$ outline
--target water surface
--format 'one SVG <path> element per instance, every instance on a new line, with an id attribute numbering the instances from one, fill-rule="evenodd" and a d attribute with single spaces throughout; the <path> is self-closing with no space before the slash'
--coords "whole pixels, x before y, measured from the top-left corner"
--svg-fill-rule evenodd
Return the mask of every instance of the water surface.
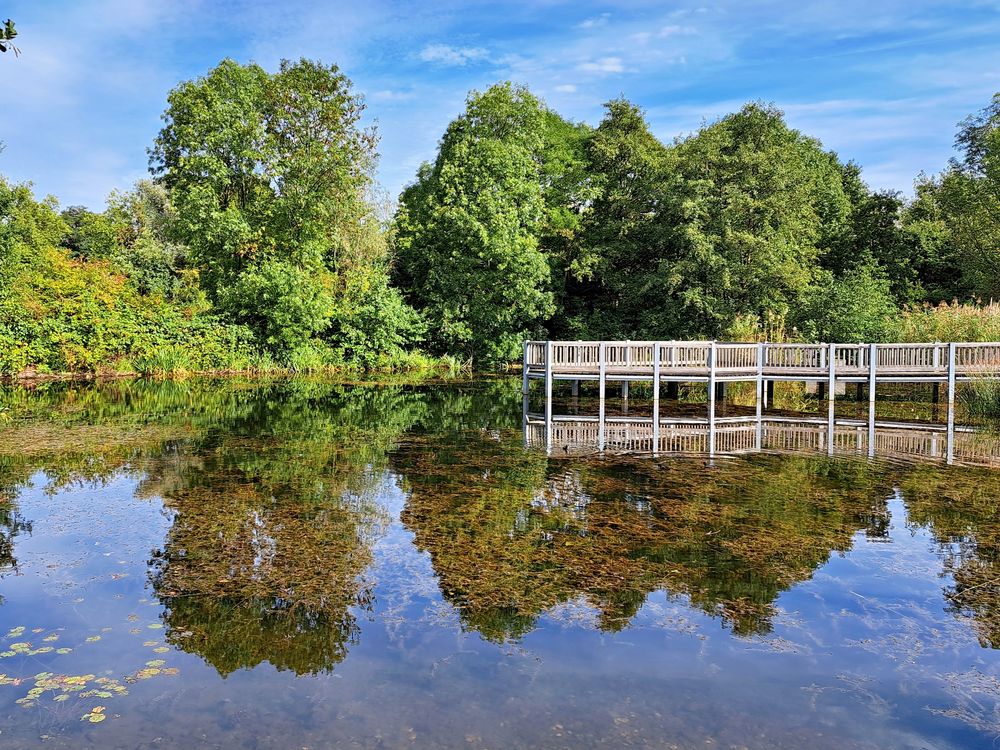
<path id="1" fill-rule="evenodd" d="M 993 748 L 1000 725 L 1000 470 L 807 454 L 761 454 L 731 458 L 551 454 L 524 446 L 519 381 L 504 380 L 427 386 L 197 380 L 50 386 L 1 392 L 0 469 L 0 747 L 493 748 Z"/>

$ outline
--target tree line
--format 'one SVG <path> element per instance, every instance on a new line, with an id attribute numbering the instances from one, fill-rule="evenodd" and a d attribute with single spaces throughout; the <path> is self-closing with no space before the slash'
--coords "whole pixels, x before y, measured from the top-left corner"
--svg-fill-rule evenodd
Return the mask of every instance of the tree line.
<path id="1" fill-rule="evenodd" d="M 0 371 L 176 370 L 433 366 L 444 355 L 487 367 L 517 359 L 523 338 L 791 338 L 851 341 L 892 339 L 915 304 L 993 299 L 1000 288 L 1000 96 L 958 125 L 957 155 L 939 175 L 917 177 L 914 198 L 867 188 L 857 167 L 788 125 L 774 106 L 755 102 L 668 144 L 655 138 L 639 107 L 623 98 L 610 101 L 598 126 L 568 121 L 524 87 L 505 82 L 470 94 L 465 109 L 443 133 L 434 162 L 423 164 L 392 210 L 386 210 L 376 188 L 377 134 L 362 124 L 366 102 L 338 68 L 307 60 L 282 63 L 276 73 L 226 60 L 203 77 L 179 84 L 169 95 L 162 128 L 149 150 L 151 178 L 110 196 L 103 213 L 34 198 L 29 186 L 0 182 Z"/>

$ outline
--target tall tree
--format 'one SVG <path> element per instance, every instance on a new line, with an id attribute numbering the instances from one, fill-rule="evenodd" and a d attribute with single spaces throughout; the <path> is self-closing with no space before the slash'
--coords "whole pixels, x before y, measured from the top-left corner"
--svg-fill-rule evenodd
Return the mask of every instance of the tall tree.
<path id="1" fill-rule="evenodd" d="M 960 298 L 1000 298 L 1000 92 L 985 109 L 961 121 L 955 144 L 961 153 L 940 176 L 918 180 L 916 200 L 908 213 L 908 225 L 916 235 L 927 256 L 944 259 L 949 266 L 951 281 L 943 291 Z"/>
<path id="2" fill-rule="evenodd" d="M 358 289 L 371 291 L 371 297 L 388 295 L 386 245 L 371 236 L 375 222 L 366 198 L 376 157 L 376 134 L 360 126 L 364 102 L 338 68 L 303 59 L 297 62 L 282 61 L 278 73 L 270 74 L 256 64 L 241 65 L 227 59 L 201 79 L 181 84 L 170 93 L 163 127 L 150 152 L 151 168 L 169 189 L 179 215 L 178 234 L 190 248 L 191 258 L 213 303 L 234 321 L 249 326 L 269 348 L 286 355 L 330 330 L 331 321 L 349 316 L 372 300 Z M 399 320 L 382 320 L 381 325 L 394 326 Z"/>
<path id="3" fill-rule="evenodd" d="M 524 88 L 505 83 L 469 95 L 466 111 L 450 124 L 442 139 L 435 163 L 422 165 L 415 183 L 403 192 L 396 221 L 398 266 L 395 275 L 410 301 L 426 314 L 433 345 L 440 351 L 461 354 L 482 363 L 498 363 L 518 356 L 520 341 L 553 312 L 549 265 L 539 249 L 538 233 L 545 214 L 540 167 L 545 128 L 545 109 L 541 102 Z"/>
<path id="4" fill-rule="evenodd" d="M 843 169 L 835 154 L 823 150 L 820 143 L 787 126 L 779 109 L 750 103 L 676 145 L 677 163 L 683 178 L 682 212 L 684 224 L 675 258 L 663 268 L 664 291 L 683 307 L 681 334 L 718 336 L 739 316 L 754 316 L 763 321 L 783 318 L 800 303 L 818 275 L 818 262 L 827 247 L 846 230 L 851 205 L 843 184 Z"/>

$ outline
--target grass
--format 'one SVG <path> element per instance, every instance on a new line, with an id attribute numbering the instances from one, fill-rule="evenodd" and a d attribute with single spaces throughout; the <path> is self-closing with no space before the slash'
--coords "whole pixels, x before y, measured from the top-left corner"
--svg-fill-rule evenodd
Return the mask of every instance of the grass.
<path id="1" fill-rule="evenodd" d="M 1000 303 L 993 302 L 984 305 L 962 304 L 955 302 L 950 304 L 928 305 L 907 308 L 900 313 L 897 337 L 900 343 L 937 341 L 946 342 L 967 342 L 1000 341 Z"/>
<path id="2" fill-rule="evenodd" d="M 960 391 L 960 397 L 967 413 L 970 417 L 984 422 L 1000 424 L 1000 375 L 990 374 L 972 379 L 967 386 Z"/>

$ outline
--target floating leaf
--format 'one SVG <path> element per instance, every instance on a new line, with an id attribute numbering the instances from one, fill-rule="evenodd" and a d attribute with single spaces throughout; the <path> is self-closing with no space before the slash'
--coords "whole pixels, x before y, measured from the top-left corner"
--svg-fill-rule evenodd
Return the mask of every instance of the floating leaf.
<path id="1" fill-rule="evenodd" d="M 160 647 L 155 648 L 152 650 L 156 653 L 166 653 L 170 651 L 169 647 L 164 646 L 160 646 Z"/>
<path id="2" fill-rule="evenodd" d="M 24 633 L 26 629 L 24 626 L 18 626 L 13 628 L 7 633 L 7 637 L 12 638 L 18 637 Z"/>
<path id="3" fill-rule="evenodd" d="M 101 636 L 97 635 L 87 637 L 86 642 L 96 642 L 101 640 Z"/>
<path id="4" fill-rule="evenodd" d="M 146 641 L 142 644 L 147 647 L 155 646 L 160 642 L 158 641 L 154 641 L 150 640 L 152 641 Z"/>
<path id="5" fill-rule="evenodd" d="M 156 659 L 158 660 L 153 660 L 146 662 L 146 666 L 151 667 L 159 667 L 164 665 L 165 661 L 161 659 Z"/>
<path id="6" fill-rule="evenodd" d="M 72 648 L 67 647 L 64 647 L 56 649 L 56 653 L 58 654 L 62 654 L 63 655 L 72 652 Z"/>
<path id="7" fill-rule="evenodd" d="M 48 642 L 53 642 L 58 640 L 60 635 L 56 634 L 52 634 L 43 638 L 43 641 Z"/>
<path id="8" fill-rule="evenodd" d="M 160 623 L 152 623 L 147 626 L 150 629 L 162 629 L 163 627 L 164 626 Z"/>

